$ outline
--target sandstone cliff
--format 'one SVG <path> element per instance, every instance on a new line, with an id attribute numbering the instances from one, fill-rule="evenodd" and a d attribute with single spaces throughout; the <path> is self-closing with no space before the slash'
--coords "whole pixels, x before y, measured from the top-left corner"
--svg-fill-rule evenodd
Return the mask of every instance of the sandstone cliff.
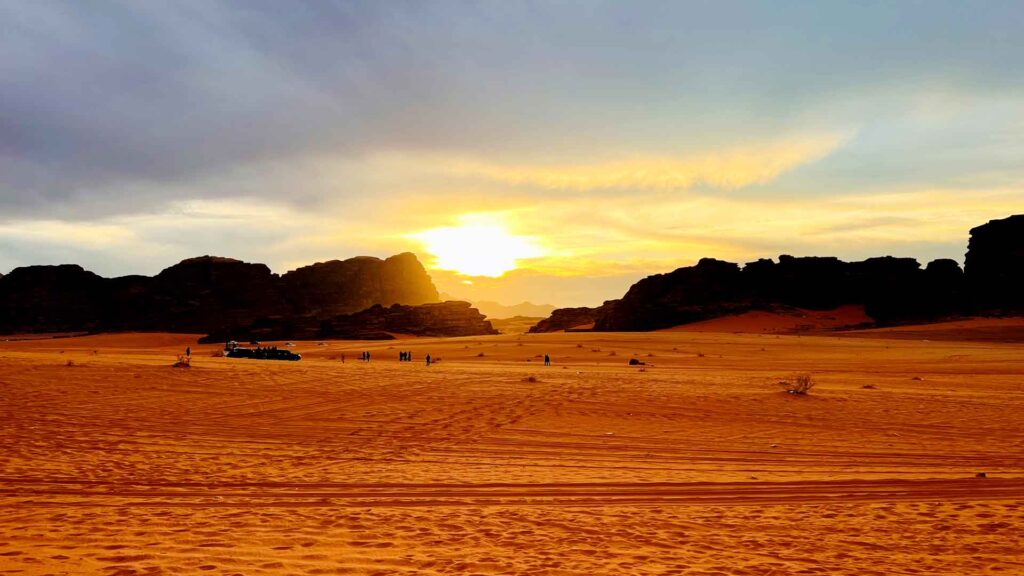
<path id="1" fill-rule="evenodd" d="M 264 317 L 287 316 L 320 318 L 358 311 L 376 304 L 420 304 L 437 300 L 437 292 L 429 276 L 414 255 L 405 253 L 384 260 L 366 257 L 316 264 L 279 276 L 264 265 L 211 256 L 187 259 L 152 276 L 129 276 L 105 279 L 76 265 L 22 267 L 0 278 L 0 333 L 122 330 L 208 332 L 232 326 L 245 325 Z"/>
<path id="2" fill-rule="evenodd" d="M 965 261 L 965 273 L 972 303 L 981 311 L 1000 313 L 1024 310 L 1024 215 L 1016 215 L 1004 219 L 994 220 L 972 229 Z"/>
<path id="3" fill-rule="evenodd" d="M 530 330 L 537 332 L 562 330 L 591 321 L 599 331 L 633 331 L 654 330 L 731 314 L 780 306 L 825 310 L 848 304 L 864 305 L 866 313 L 880 324 L 928 321 L 973 313 L 1006 314 L 1024 312 L 1024 215 L 993 221 L 972 230 L 964 271 L 954 260 L 942 259 L 930 262 L 924 269 L 913 258 L 879 257 L 848 263 L 834 257 L 795 257 L 783 254 L 777 261 L 762 259 L 741 266 L 705 257 L 695 265 L 644 278 L 632 286 L 619 302 L 601 307 L 560 309 Z"/>
<path id="4" fill-rule="evenodd" d="M 442 337 L 489 335 L 498 333 L 484 316 L 467 302 L 449 301 L 441 303 L 431 303 L 413 306 L 396 304 L 389 307 L 377 305 L 353 314 L 338 315 L 328 318 L 319 318 L 312 316 L 291 316 L 260 319 L 252 324 L 216 331 L 203 338 L 203 342 L 266 340 L 337 339 L 377 340 L 394 338 L 395 334 Z"/>

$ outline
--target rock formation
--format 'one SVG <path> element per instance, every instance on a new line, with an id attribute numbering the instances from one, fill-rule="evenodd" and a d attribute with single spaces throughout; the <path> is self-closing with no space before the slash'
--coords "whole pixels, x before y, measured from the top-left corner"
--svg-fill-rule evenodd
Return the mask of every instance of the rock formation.
<path id="1" fill-rule="evenodd" d="M 604 315 L 609 313 L 611 309 L 619 301 L 606 301 L 602 306 L 594 308 L 582 307 L 555 309 L 550 316 L 529 329 L 531 333 L 577 330 L 587 327 L 592 328 L 597 320 Z"/>
<path id="2" fill-rule="evenodd" d="M 214 332 L 203 338 L 203 342 L 267 340 L 330 339 L 353 339 L 368 340 L 391 339 L 396 334 L 443 337 L 489 335 L 498 333 L 481 313 L 467 302 L 449 301 L 412 306 L 395 304 L 389 307 L 375 305 L 359 312 L 324 318 L 312 316 L 265 318 L 248 325 Z"/>
<path id="3" fill-rule="evenodd" d="M 437 293 L 429 276 L 414 255 L 406 253 L 383 260 L 367 257 L 310 265 L 278 277 L 266 265 L 210 256 L 187 259 L 151 277 L 133 276 L 105 279 L 74 265 L 22 267 L 0 278 L 0 333 L 126 330 L 199 332 L 206 333 L 232 326 L 247 325 L 262 317 L 305 316 L 325 318 L 361 310 L 375 304 L 420 304 L 437 300 Z"/>
<path id="4" fill-rule="evenodd" d="M 397 303 L 416 305 L 439 301 L 438 293 L 430 278 L 416 256 L 410 253 L 404 253 L 382 260 L 370 257 L 357 257 L 342 261 L 334 260 L 302 267 L 284 274 L 281 279 L 288 300 L 294 310 L 317 316 L 330 316 L 353 313 L 377 304 L 388 306 Z"/>
<path id="5" fill-rule="evenodd" d="M 29 266 L 15 269 L 0 279 L 0 325 L 4 334 L 41 331 L 62 332 L 96 330 L 103 325 L 104 279 L 76 265 L 57 265 L 53 266 Z"/>
<path id="6" fill-rule="evenodd" d="M 833 257 L 795 257 L 783 254 L 777 261 L 762 258 L 740 268 L 737 264 L 706 258 L 696 265 L 642 279 L 632 286 L 621 300 L 603 307 L 560 309 L 530 330 L 536 332 L 563 330 L 589 322 L 599 331 L 638 331 L 659 329 L 729 314 L 781 306 L 826 310 L 849 304 L 863 305 L 867 314 L 880 324 L 927 321 L 974 313 L 1005 314 L 1024 312 L 1024 214 L 990 222 L 972 230 L 964 271 L 953 259 L 932 260 L 923 270 L 914 258 L 881 257 L 848 263 Z"/>
<path id="7" fill-rule="evenodd" d="M 965 261 L 965 274 L 972 304 L 980 311 L 992 313 L 1010 312 L 1024 310 L 1024 215 L 1016 215 L 1004 219 L 994 220 L 972 229 Z"/>

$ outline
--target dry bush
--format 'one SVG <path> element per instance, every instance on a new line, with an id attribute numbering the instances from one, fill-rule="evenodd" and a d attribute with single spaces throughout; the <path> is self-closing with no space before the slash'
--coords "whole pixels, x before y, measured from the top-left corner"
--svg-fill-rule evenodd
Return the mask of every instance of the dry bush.
<path id="1" fill-rule="evenodd" d="M 484 357 L 485 355 L 485 353 L 481 352 L 476 355 L 478 357 Z"/>
<path id="2" fill-rule="evenodd" d="M 780 382 L 779 383 L 787 393 L 795 395 L 807 395 L 811 389 L 816 385 L 809 374 L 801 374 L 793 377 L 792 381 L 785 380 Z"/>
<path id="3" fill-rule="evenodd" d="M 66 361 L 65 365 L 69 367 L 71 367 L 75 366 L 75 362 L 74 361 L 69 359 L 69 360 Z"/>
<path id="4" fill-rule="evenodd" d="M 522 380 L 525 382 L 534 383 L 539 382 L 539 380 L 536 376 L 532 375 L 530 375 Z"/>

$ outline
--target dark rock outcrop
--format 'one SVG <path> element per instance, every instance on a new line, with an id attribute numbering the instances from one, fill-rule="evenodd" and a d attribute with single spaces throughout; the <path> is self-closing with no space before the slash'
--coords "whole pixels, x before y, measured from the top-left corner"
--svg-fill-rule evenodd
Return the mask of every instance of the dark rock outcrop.
<path id="1" fill-rule="evenodd" d="M 0 326 L 4 333 L 37 332 L 42 328 L 50 332 L 64 332 L 96 330 L 103 323 L 104 279 L 78 265 L 57 265 L 53 266 L 29 266 L 15 269 L 0 279 Z"/>
<path id="2" fill-rule="evenodd" d="M 414 255 L 405 253 L 384 260 L 368 257 L 314 264 L 278 277 L 266 265 L 210 256 L 187 259 L 151 277 L 133 276 L 105 279 L 74 265 L 22 267 L 0 278 L 0 333 L 126 330 L 198 332 L 206 333 L 233 326 L 246 325 L 265 317 L 300 317 L 327 318 L 360 310 L 376 304 L 420 304 L 437 300 L 437 292 L 429 276 Z"/>
<path id="3" fill-rule="evenodd" d="M 1004 315 L 1024 313 L 1024 215 L 1018 215 L 972 228 L 964 271 L 954 260 L 941 259 L 930 262 L 923 270 L 915 259 L 886 256 L 848 263 L 833 257 L 806 257 L 780 256 L 777 262 L 763 258 L 740 267 L 736 264 L 707 258 L 692 266 L 645 278 L 633 285 L 622 299 L 601 307 L 560 309 L 533 327 L 530 332 L 551 332 L 591 323 L 600 331 L 634 331 L 653 330 L 750 310 L 783 307 L 827 310 L 850 304 L 863 305 L 867 314 L 881 325 L 928 321 L 972 314 Z"/>
<path id="4" fill-rule="evenodd" d="M 604 315 L 609 313 L 618 301 L 606 301 L 601 307 L 580 307 L 555 309 L 549 317 L 539 322 L 529 329 L 529 333 L 536 333 L 578 330 L 586 325 L 590 330 L 598 319 Z"/>
<path id="5" fill-rule="evenodd" d="M 389 307 L 375 305 L 359 312 L 325 318 L 310 316 L 265 318 L 248 325 L 214 332 L 200 340 L 204 342 L 263 340 L 339 339 L 377 340 L 394 338 L 394 334 L 440 337 L 489 335 L 498 333 L 484 316 L 467 302 L 450 301 L 412 306 L 395 304 Z"/>
<path id="6" fill-rule="evenodd" d="M 377 304 L 388 306 L 398 303 L 415 305 L 439 301 L 438 293 L 430 278 L 416 256 L 410 253 L 403 253 L 383 260 L 370 257 L 357 257 L 342 261 L 334 260 L 302 267 L 284 274 L 281 279 L 287 299 L 295 310 L 321 317 L 353 313 Z"/>
<path id="7" fill-rule="evenodd" d="M 740 278 L 741 272 L 737 264 L 709 258 L 700 260 L 696 266 L 677 269 L 670 273 L 650 276 L 634 284 L 615 306 L 603 311 L 596 320 L 594 329 L 600 331 L 631 331 L 659 329 L 744 310 L 750 309 L 750 298 L 744 289 Z"/>
<path id="8" fill-rule="evenodd" d="M 990 221 L 971 230 L 965 262 L 965 272 L 971 303 L 978 311 L 988 313 L 1010 313 L 1024 311 L 1024 215 L 1015 215 L 1004 219 Z"/>

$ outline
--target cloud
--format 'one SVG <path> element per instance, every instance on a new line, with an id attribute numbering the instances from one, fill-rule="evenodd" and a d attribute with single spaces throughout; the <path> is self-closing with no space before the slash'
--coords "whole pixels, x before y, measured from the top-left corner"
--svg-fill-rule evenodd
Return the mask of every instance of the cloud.
<path id="1" fill-rule="evenodd" d="M 764 142 L 792 133 L 848 134 L 887 114 L 910 114 L 920 106 L 920 94 L 941 90 L 960 100 L 963 118 L 977 114 L 976 94 L 1015 97 L 1024 81 L 1010 64 L 1024 58 L 1019 5 L 995 2 L 968 11 L 959 3 L 935 3 L 925 12 L 911 5 L 836 3 L 810 10 L 762 4 L 598 3 L 583 11 L 571 4 L 359 3 L 197 2 L 80 4 L 45 1 L 0 3 L 0 76 L 0 210 L 5 218 L 51 214 L 78 218 L 152 211 L 184 198 L 259 197 L 311 207 L 360 194 L 395 195 L 391 188 L 362 189 L 363 170 L 354 170 L 335 187 L 310 184 L 306 173 L 281 186 L 207 185 L 231 175 L 256 174 L 272 180 L 277 172 L 325 158 L 354 164 L 379 154 L 442 154 L 462 175 L 543 188 L 716 186 L 734 188 L 767 180 L 814 155 L 820 143 L 794 143 L 763 160 L 743 153 L 744 142 Z M 933 134 L 919 133 L 902 150 L 911 156 L 922 141 L 936 141 Z M 896 21 L 907 33 L 890 33 Z M 1001 171 L 1015 170 L 1003 157 Z"/>
<path id="2" fill-rule="evenodd" d="M 151 273 L 187 255 L 214 253 L 266 262 L 279 272 L 314 260 L 422 249 L 408 234 L 457 224 L 463 214 L 495 214 L 517 235 L 540 239 L 546 254 L 522 261 L 530 269 L 505 279 L 525 292 L 530 278 L 552 291 L 562 281 L 567 299 L 585 294 L 591 277 L 593 302 L 600 283 L 669 269 L 708 254 L 736 260 L 785 252 L 860 256 L 885 252 L 958 256 L 969 226 L 1024 209 L 1022 72 L 1024 13 L 1017 2 L 930 2 L 926 11 L 914 3 L 831 2 L 812 7 L 758 2 L 529 3 L 190 1 L 167 3 L 77 2 L 0 2 L 0 270 L 27 263 L 80 262 L 104 274 Z"/>
<path id="3" fill-rule="evenodd" d="M 839 134 L 827 134 L 697 153 L 678 157 L 641 155 L 589 164 L 507 164 L 477 158 L 441 156 L 427 154 L 414 157 L 394 157 L 378 159 L 395 167 L 422 162 L 421 172 L 434 172 L 457 178 L 468 178 L 529 188 L 573 190 L 685 190 L 701 184 L 727 189 L 732 189 L 769 182 L 788 170 L 818 160 L 839 148 L 847 137 Z"/>

